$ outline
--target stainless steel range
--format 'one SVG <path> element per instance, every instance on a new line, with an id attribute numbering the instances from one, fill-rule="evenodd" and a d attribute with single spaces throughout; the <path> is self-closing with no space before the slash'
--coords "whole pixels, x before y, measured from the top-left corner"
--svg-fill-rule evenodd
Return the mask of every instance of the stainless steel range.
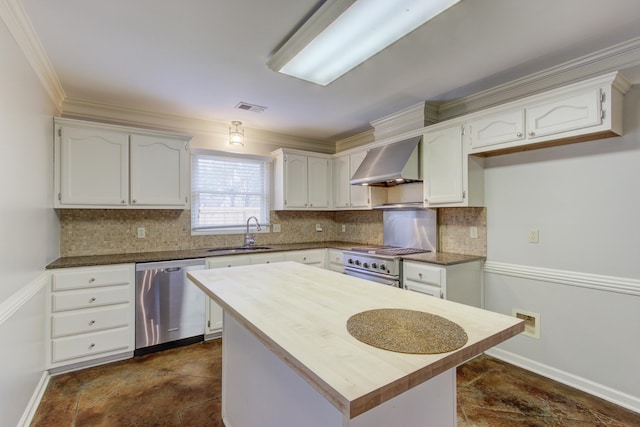
<path id="1" fill-rule="evenodd" d="M 429 252 L 429 250 L 414 248 L 406 248 L 390 246 L 382 246 L 380 247 L 371 247 L 353 248 L 352 250 L 344 251 L 344 264 L 345 274 L 396 287 L 400 287 L 401 257 L 403 255 L 425 252 Z"/>
<path id="2" fill-rule="evenodd" d="M 410 209 L 408 210 L 388 210 L 383 213 L 383 236 L 384 246 L 355 248 L 351 250 L 344 251 L 344 264 L 345 274 L 370 280 L 388 285 L 399 287 L 401 275 L 401 259 L 403 255 L 435 251 L 437 247 L 437 222 L 436 211 L 429 209 Z"/>

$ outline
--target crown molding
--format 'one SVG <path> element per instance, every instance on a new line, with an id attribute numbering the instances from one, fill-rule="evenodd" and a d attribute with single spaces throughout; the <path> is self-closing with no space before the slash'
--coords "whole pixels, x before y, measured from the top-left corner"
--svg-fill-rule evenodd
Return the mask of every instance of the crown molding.
<path id="1" fill-rule="evenodd" d="M 335 143 L 335 149 L 336 153 L 340 153 L 354 148 L 369 144 L 375 142 L 374 130 L 372 128 L 354 135 L 340 140 Z"/>
<path id="2" fill-rule="evenodd" d="M 230 123 L 172 114 L 163 113 L 76 98 L 66 98 L 63 104 L 62 114 L 64 117 L 87 120 L 173 132 L 179 132 L 194 135 L 207 135 L 219 139 L 228 138 L 229 127 Z M 245 127 L 245 143 L 253 143 L 262 145 L 277 146 L 331 154 L 335 153 L 335 143 L 331 142 L 300 137 L 258 129 Z"/>
<path id="3" fill-rule="evenodd" d="M 613 72 L 640 65 L 640 37 L 638 37 L 541 71 L 477 93 L 460 99 L 442 103 L 439 108 L 439 120 L 446 120 L 506 102 L 515 100 L 579 81 L 605 73 Z"/>
<path id="4" fill-rule="evenodd" d="M 18 0 L 0 0 L 0 16 L 23 53 L 59 112 L 61 112 L 62 104 L 65 97 L 65 93 L 52 65 L 22 6 Z"/>

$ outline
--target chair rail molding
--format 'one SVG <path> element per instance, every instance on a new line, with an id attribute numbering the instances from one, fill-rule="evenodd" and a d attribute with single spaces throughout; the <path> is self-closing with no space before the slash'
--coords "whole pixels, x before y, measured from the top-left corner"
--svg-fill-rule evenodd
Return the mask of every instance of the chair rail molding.
<path id="1" fill-rule="evenodd" d="M 535 267 L 492 261 L 486 261 L 484 265 L 484 273 L 503 275 L 555 283 L 564 285 L 594 289 L 630 295 L 640 296 L 640 280 L 627 278 L 553 269 L 541 267 Z"/>

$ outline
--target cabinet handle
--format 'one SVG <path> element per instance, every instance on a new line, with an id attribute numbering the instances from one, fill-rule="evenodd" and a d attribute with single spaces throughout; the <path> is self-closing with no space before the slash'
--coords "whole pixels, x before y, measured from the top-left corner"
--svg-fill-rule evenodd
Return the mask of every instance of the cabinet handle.
<path id="1" fill-rule="evenodd" d="M 95 343 L 91 343 L 89 346 L 89 349 L 93 349 L 95 347 Z"/>
<path id="2" fill-rule="evenodd" d="M 303 261 L 306 261 L 308 259 L 305 257 L 303 257 Z"/>
<path id="3" fill-rule="evenodd" d="M 312 204 L 308 205 L 311 207 L 314 205 Z"/>
<path id="4" fill-rule="evenodd" d="M 532 137 L 535 136 L 535 132 L 531 131 L 527 134 Z"/>
<path id="5" fill-rule="evenodd" d="M 137 201 L 138 200 L 134 199 L 133 198 L 132 203 L 136 204 L 134 203 L 137 203 Z"/>
<path id="6" fill-rule="evenodd" d="M 126 204 L 126 202 L 123 198 L 123 200 L 121 200 L 121 204 Z"/>
<path id="7" fill-rule="evenodd" d="M 96 301 L 96 298 L 95 297 L 91 297 L 89 300 L 89 303 L 92 303 Z"/>
<path id="8" fill-rule="evenodd" d="M 89 323 L 90 327 L 91 326 L 95 324 L 95 320 L 91 320 Z"/>
<path id="9" fill-rule="evenodd" d="M 517 132 L 516 135 L 519 139 L 521 137 L 523 136 L 522 132 Z"/>
<path id="10" fill-rule="evenodd" d="M 96 282 L 94 281 L 96 280 L 95 277 L 91 277 L 89 280 L 89 284 L 90 283 Z"/>
<path id="11" fill-rule="evenodd" d="M 423 275 L 422 277 L 422 273 L 418 273 L 419 278 L 422 279 Z"/>

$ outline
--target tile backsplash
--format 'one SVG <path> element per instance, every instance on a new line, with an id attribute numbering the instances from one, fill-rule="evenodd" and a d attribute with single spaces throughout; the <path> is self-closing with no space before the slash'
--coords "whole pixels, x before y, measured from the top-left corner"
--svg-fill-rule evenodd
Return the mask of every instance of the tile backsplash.
<path id="1" fill-rule="evenodd" d="M 61 225 L 61 253 L 62 257 L 174 250 L 243 245 L 243 234 L 192 236 L 190 226 L 190 210 L 120 210 L 98 209 L 65 209 L 58 211 Z M 271 211 L 271 224 L 281 224 L 282 231 L 278 233 L 257 233 L 257 244 L 278 244 L 340 240 L 372 245 L 382 244 L 382 210 L 367 211 Z M 477 255 L 486 255 L 486 208 L 447 208 L 439 209 L 440 251 Z M 469 226 L 478 227 L 478 239 L 469 239 Z M 138 227 L 145 227 L 145 238 L 137 238 Z M 322 228 L 321 232 L 316 231 L 316 223 Z"/>

